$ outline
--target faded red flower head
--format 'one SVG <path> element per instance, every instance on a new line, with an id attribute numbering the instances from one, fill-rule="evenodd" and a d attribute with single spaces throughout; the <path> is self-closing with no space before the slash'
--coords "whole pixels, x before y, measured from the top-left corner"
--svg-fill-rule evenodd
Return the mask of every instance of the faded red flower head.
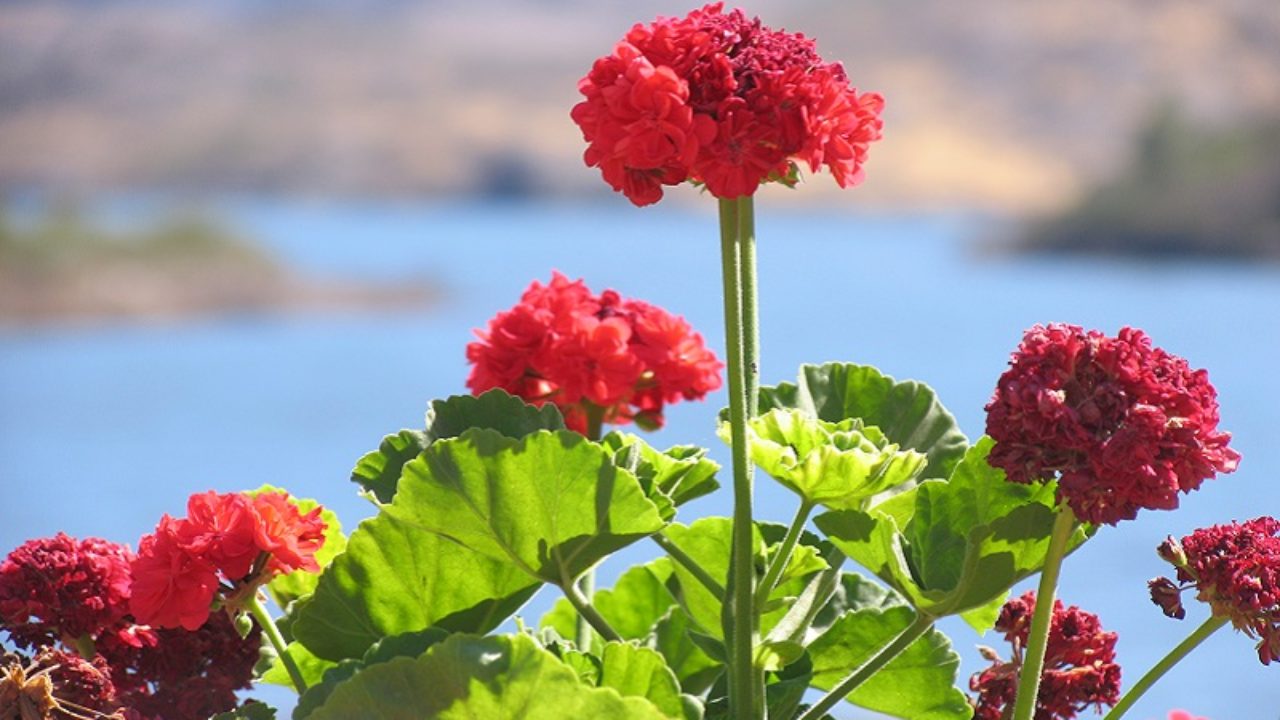
<path id="1" fill-rule="evenodd" d="M 1191 370 L 1186 361 L 1153 346 L 1143 331 L 1124 327 L 1114 339 L 1073 325 L 1053 324 L 1028 330 L 989 402 L 986 431 L 996 442 L 988 461 L 1005 472 L 1010 481 L 1026 483 L 1058 479 L 1058 500 L 1068 504 L 1079 518 L 1090 522 L 1111 524 L 1135 517 L 1139 509 L 1172 509 L 1178 506 L 1178 494 L 1196 490 L 1205 479 L 1236 469 L 1240 455 L 1227 446 L 1231 435 L 1218 430 L 1217 396 L 1204 370 Z"/>
<path id="2" fill-rule="evenodd" d="M 1178 596 L 1183 589 L 1195 587 L 1198 599 L 1208 604 L 1213 615 L 1230 619 L 1235 628 L 1258 640 L 1257 650 L 1262 664 L 1269 664 L 1280 657 L 1280 521 L 1265 516 L 1243 523 L 1231 523 L 1197 530 L 1179 542 L 1170 536 L 1159 548 L 1160 555 L 1177 567 L 1177 579 L 1181 586 L 1166 578 L 1158 578 L 1149 582 L 1153 600 L 1167 615 L 1181 619 L 1185 614 Z"/>
<path id="3" fill-rule="evenodd" d="M 753 194 L 761 183 L 771 180 L 793 183 L 798 164 L 807 164 L 812 172 L 825 165 L 842 188 L 860 183 L 868 146 L 880 137 L 883 100 L 877 93 L 857 93 L 839 63 L 823 63 L 812 40 L 803 35 L 774 30 L 738 10 L 725 13 L 721 2 L 694 11 L 682 18 L 660 18 L 648 25 L 636 24 L 608 55 L 597 60 L 578 86 L 585 99 L 570 112 L 589 145 L 584 157 L 588 166 L 599 167 L 606 182 L 640 206 L 659 201 L 664 187 L 690 180 L 703 183 L 716 197 L 733 198 Z"/>
<path id="4" fill-rule="evenodd" d="M 48 645 L 64 638 L 72 640 L 85 636 L 92 637 L 105 628 L 117 622 L 127 613 L 130 590 L 129 565 L 132 556 L 126 548 L 98 538 L 77 540 L 59 532 L 55 537 L 28 541 L 11 552 L 0 565 L 0 627 L 8 632 L 16 644 L 22 647 Z"/>
<path id="5" fill-rule="evenodd" d="M 1116 633 L 1103 631 L 1097 616 L 1073 606 L 1064 608 L 1062 601 L 1055 601 L 1034 720 L 1071 720 L 1090 706 L 1114 706 L 1119 699 L 1121 669 L 1115 661 Z M 1006 707 L 1013 703 L 1036 600 L 1036 593 L 1032 591 L 1005 603 L 995 626 L 1012 645 L 1012 660 L 1002 661 L 993 650 L 984 649 L 984 656 L 993 662 L 993 666 L 971 677 L 970 689 L 978 693 L 975 703 L 975 720 L 1001 720 Z"/>
<path id="6" fill-rule="evenodd" d="M 188 505 L 189 516 L 178 520 L 165 515 L 154 533 L 141 539 L 137 557 L 132 564 L 131 612 L 140 623 L 166 628 L 179 627 L 195 631 L 206 621 L 222 580 L 237 591 L 237 597 L 252 591 L 275 575 L 302 569 L 314 572 L 320 570 L 314 556 L 323 544 L 325 525 L 319 506 L 304 516 L 284 492 L 264 492 L 251 496 L 241 493 L 221 494 L 209 492 L 191 496 Z"/>
<path id="7" fill-rule="evenodd" d="M 554 272 L 550 284 L 532 283 L 516 306 L 493 317 L 486 332 L 477 332 L 479 340 L 467 345 L 467 358 L 473 366 L 466 386 L 477 394 L 499 387 L 538 406 L 550 402 L 561 409 L 570 428 L 585 433 L 588 407 L 602 408 L 605 422 L 622 424 L 633 420 L 647 429 L 662 425 L 664 404 L 684 399 L 700 399 L 720 386 L 720 371 L 723 366 L 686 321 L 655 306 L 640 301 L 624 299 L 612 289 L 595 296 L 581 280 L 572 281 Z"/>

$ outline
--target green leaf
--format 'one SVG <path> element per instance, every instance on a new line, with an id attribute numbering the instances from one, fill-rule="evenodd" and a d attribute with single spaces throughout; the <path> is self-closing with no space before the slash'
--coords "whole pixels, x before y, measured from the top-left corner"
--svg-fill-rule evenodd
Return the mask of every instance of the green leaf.
<path id="1" fill-rule="evenodd" d="M 509 563 L 486 557 L 436 534 L 383 512 L 361 524 L 350 537 L 348 548 L 324 571 L 313 595 L 297 604 L 291 611 L 293 636 L 318 657 L 334 660 L 362 657 L 368 648 L 385 636 L 421 630 L 434 626 L 457 632 L 489 632 L 522 606 L 540 585 Z"/>
<path id="2" fill-rule="evenodd" d="M 934 629 L 917 639 L 895 658 L 846 697 L 848 701 L 867 709 L 910 720 L 970 720 L 973 712 L 964 693 L 954 686 L 960 660 L 945 635 Z M 891 642 L 912 623 L 916 615 L 911 608 L 901 605 L 884 609 L 868 608 L 844 614 L 809 646 L 808 652 L 813 664 L 812 686 L 829 690 Z"/>
<path id="3" fill-rule="evenodd" d="M 667 664 L 677 676 L 684 693 L 698 695 L 710 688 L 723 671 L 723 663 L 713 658 L 694 641 L 691 631 L 692 621 L 686 611 L 674 605 L 656 624 L 652 643 L 654 648 L 662 654 Z"/>
<path id="4" fill-rule="evenodd" d="M 244 704 L 230 711 L 216 715 L 210 720 L 276 720 L 276 710 L 258 701 L 250 700 Z"/>
<path id="5" fill-rule="evenodd" d="M 685 717 L 679 684 L 675 675 L 658 652 L 627 643 L 609 642 L 604 645 L 599 686 L 612 688 L 624 697 L 640 697 L 646 699 L 667 716 L 678 718 Z"/>
<path id="6" fill-rule="evenodd" d="M 389 503 L 394 497 L 404 464 L 417 457 L 428 444 L 427 436 L 421 431 L 406 429 L 384 437 L 377 450 L 368 453 L 360 458 L 352 471 L 351 480 L 360 485 L 380 503 Z"/>
<path id="7" fill-rule="evenodd" d="M 597 589 L 591 599 L 592 605 L 621 637 L 628 640 L 645 640 L 651 636 L 657 623 L 677 602 L 666 584 L 673 573 L 670 560 L 664 557 L 626 570 L 611 589 Z M 540 627 L 554 629 L 563 637 L 573 637 L 576 632 L 577 612 L 563 596 L 540 621 Z"/>
<path id="8" fill-rule="evenodd" d="M 867 426 L 877 427 L 893 442 L 902 448 L 923 452 L 928 460 L 923 478 L 946 478 L 969 444 L 952 415 L 942 405 L 931 388 L 917 380 L 898 381 L 873 367 L 846 363 L 830 363 L 821 366 L 805 365 L 801 367 L 797 384 L 783 383 L 775 387 L 762 387 L 760 393 L 760 413 L 776 408 L 795 408 L 826 422 L 838 422 L 851 418 L 858 418 Z"/>
<path id="9" fill-rule="evenodd" d="M 645 698 L 623 697 L 611 688 L 595 688 L 582 683 L 574 671 L 525 635 L 490 637 L 454 635 L 416 659 L 398 658 L 365 669 L 337 687 L 322 706 L 309 716 L 315 720 L 425 720 L 429 719 L 452 720 L 565 720 L 569 718 L 615 718 L 619 720 L 666 720 L 667 716 Z"/>
<path id="10" fill-rule="evenodd" d="M 570 431 L 539 431 L 515 440 L 492 430 L 473 429 L 456 438 L 434 442 L 419 458 L 407 464 L 395 500 L 382 512 L 411 526 L 446 537 L 495 561 L 514 565 L 536 580 L 561 584 L 570 582 L 610 553 L 662 529 L 665 524 L 655 503 L 647 497 L 635 475 L 614 465 L 612 455 L 604 448 Z"/>
<path id="11" fill-rule="evenodd" d="M 501 389 L 492 389 L 478 396 L 458 395 L 442 400 L 433 400 L 426 416 L 426 429 L 424 435 L 428 445 L 436 441 L 460 436 L 469 429 L 482 428 L 493 430 L 509 438 L 520 438 L 540 430 L 564 430 L 565 426 L 562 415 L 556 407 L 549 403 L 539 407 L 531 405 Z"/>
<path id="12" fill-rule="evenodd" d="M 701 519 L 688 526 L 673 524 L 666 530 L 666 536 L 718 581 L 727 586 L 732 527 L 730 518 L 713 517 Z M 816 549 L 803 539 L 795 548 L 769 600 L 779 606 L 761 616 L 761 632 L 766 633 L 786 613 L 784 598 L 796 596 L 803 588 L 804 578 L 827 567 Z M 721 603 L 682 566 L 675 564 L 674 568 L 680 589 L 679 600 L 701 633 L 722 642 Z M 776 550 L 786 530 L 784 526 L 758 523 L 754 529 L 753 542 L 754 565 L 757 575 L 763 575 L 765 564 L 771 552 Z M 766 549 L 766 536 L 769 541 Z"/>
<path id="13" fill-rule="evenodd" d="M 1055 504 L 1053 484 L 1022 485 L 1005 481 L 1003 472 L 985 462 L 994 441 L 984 437 L 968 451 L 947 482 L 930 480 L 866 512 L 840 511 L 823 514 L 814 520 L 834 544 L 907 598 L 917 609 L 936 618 L 986 607 L 985 611 L 967 616 L 971 624 L 990 619 L 990 606 L 1013 584 L 1042 568 L 1052 528 Z M 1088 537 L 1087 528 L 1077 528 L 1068 547 L 1074 549 Z"/>
<path id="14" fill-rule="evenodd" d="M 902 450 L 875 427 L 864 427 L 861 420 L 850 418 L 837 423 L 820 420 L 799 410 L 774 409 L 748 421 L 751 460 L 767 473 L 811 504 L 823 504 L 834 509 L 860 509 L 876 495 L 914 480 L 925 468 L 926 456 L 912 450 Z M 721 435 L 727 440 L 728 424 L 721 424 Z"/>
<path id="15" fill-rule="evenodd" d="M 325 673 L 336 664 L 332 661 L 317 657 L 304 646 L 297 642 L 290 642 L 285 651 L 294 661 L 308 686 L 318 683 Z M 294 689 L 293 681 L 284 666 L 277 657 L 273 657 L 269 666 L 259 679 L 263 682 L 289 688 Z"/>
<path id="16" fill-rule="evenodd" d="M 428 628 L 427 630 L 390 636 L 374 644 L 359 661 L 349 659 L 332 666 L 317 680 L 308 679 L 308 689 L 301 697 L 293 715 L 296 720 L 301 720 L 323 704 L 338 686 L 365 668 L 400 657 L 418 657 L 432 646 L 448 638 L 449 634 L 438 628 Z"/>
<path id="17" fill-rule="evenodd" d="M 601 440 L 601 444 L 615 451 L 616 458 L 631 454 L 621 452 L 630 448 L 636 448 L 638 453 L 633 462 L 621 466 L 631 471 L 647 485 L 651 485 L 670 498 L 676 507 L 712 492 L 720 486 L 714 477 L 720 465 L 705 457 L 708 450 L 694 446 L 676 446 L 660 452 L 635 435 L 615 431 L 608 434 Z"/>
<path id="18" fill-rule="evenodd" d="M 425 430 L 402 430 L 398 433 L 386 436 L 378 449 L 363 456 L 353 470 L 351 479 L 373 494 L 379 504 L 390 503 L 395 494 L 404 464 L 415 458 L 432 443 L 438 440 L 455 437 L 472 428 L 489 428 L 509 437 L 517 438 L 540 429 L 560 430 L 565 428 L 562 416 L 553 405 L 547 404 L 540 408 L 530 405 L 500 389 L 493 389 L 479 396 L 461 395 L 433 401 L 427 413 Z"/>
<path id="19" fill-rule="evenodd" d="M 298 570 L 293 572 L 273 578 L 267 586 L 269 593 L 276 604 L 283 609 L 293 602 L 311 594 L 318 583 L 320 574 L 303 570 Z M 327 508 L 323 508 L 320 517 L 326 525 L 324 533 L 325 541 L 315 555 L 316 560 L 322 570 L 346 549 L 347 539 L 343 533 L 340 521 L 335 513 Z M 313 499 L 290 496 L 290 500 L 304 515 L 321 506 L 319 502 Z M 283 489 L 269 485 L 264 485 L 248 493 L 252 495 L 273 492 L 287 492 Z"/>

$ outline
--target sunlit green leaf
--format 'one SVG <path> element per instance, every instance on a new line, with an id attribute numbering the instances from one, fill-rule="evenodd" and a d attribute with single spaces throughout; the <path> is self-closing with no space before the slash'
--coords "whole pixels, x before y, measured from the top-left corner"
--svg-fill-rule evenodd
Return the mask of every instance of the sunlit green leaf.
<path id="1" fill-rule="evenodd" d="M 605 436 L 600 443 L 616 452 L 633 447 L 639 452 L 632 467 L 625 467 L 646 483 L 650 483 L 670 499 L 677 506 L 712 492 L 719 487 L 715 477 L 720 465 L 705 457 L 707 450 L 693 446 L 676 446 L 660 452 L 635 435 L 614 431 Z"/>
<path id="2" fill-rule="evenodd" d="M 658 652 L 628 643 L 609 642 L 604 645 L 599 686 L 612 688 L 624 697 L 641 697 L 646 699 L 666 715 L 675 718 L 684 717 L 684 711 L 679 684 L 675 675 Z"/>
<path id="3" fill-rule="evenodd" d="M 942 406 L 933 390 L 923 383 L 911 380 L 898 381 L 873 367 L 846 363 L 830 363 L 821 366 L 805 365 L 801 367 L 797 384 L 783 383 L 775 387 L 762 387 L 760 394 L 760 412 L 778 408 L 796 408 L 827 422 L 838 422 L 851 418 L 860 419 L 865 425 L 879 428 L 890 440 L 904 448 L 924 453 L 928 460 L 923 478 L 946 478 L 964 453 L 968 443 L 952 415 Z"/>
<path id="4" fill-rule="evenodd" d="M 317 684 L 327 670 L 335 666 L 336 662 L 317 657 L 304 646 L 297 642 L 292 642 L 286 647 L 286 651 L 298 667 L 305 682 L 309 685 Z M 265 672 L 259 678 L 261 682 L 294 689 L 293 681 L 282 663 L 274 656 L 272 661 Z"/>
<path id="5" fill-rule="evenodd" d="M 484 429 L 466 431 L 460 437 L 434 442 L 419 458 L 407 464 L 394 502 L 382 509 L 386 515 L 407 525 L 446 537 L 493 560 L 515 566 L 534 579 L 560 584 L 568 583 L 613 551 L 661 530 L 665 524 L 654 502 L 647 497 L 635 475 L 614 465 L 612 455 L 605 448 L 569 431 L 539 431 L 517 439 Z"/>
<path id="6" fill-rule="evenodd" d="M 389 503 L 394 496 L 404 464 L 418 456 L 428 443 L 425 435 L 422 431 L 405 429 L 385 437 L 377 449 L 361 457 L 352 471 L 351 480 L 360 485 L 374 496 L 379 503 Z"/>
<path id="7" fill-rule="evenodd" d="M 750 457 L 756 465 L 811 504 L 823 504 L 834 509 L 859 509 L 875 495 L 913 480 L 924 470 L 926 458 L 921 452 L 902 450 L 875 427 L 864 427 L 859 419 L 847 419 L 837 423 L 820 420 L 799 410 L 774 409 L 748 421 Z M 727 439 L 728 424 L 721 424 L 721 435 Z"/>
<path id="8" fill-rule="evenodd" d="M 909 720 L 970 720 L 973 713 L 964 693 L 954 686 L 961 658 L 952 650 L 950 641 L 938 630 L 930 630 L 911 644 L 901 653 L 847 696 L 848 701 L 868 709 Z M 908 606 L 899 605 L 886 608 L 868 608 L 844 613 L 809 646 L 808 653 L 812 663 L 812 685 L 828 691 L 891 642 L 912 623 L 916 613 Z"/>
<path id="9" fill-rule="evenodd" d="M 991 618 L 989 606 L 1016 582 L 1041 569 L 1054 519 L 1054 485 L 1020 485 L 1005 481 L 1003 472 L 985 462 L 993 443 L 986 437 L 968 451 L 947 482 L 931 480 L 864 513 L 856 511 L 827 512 L 814 521 L 842 551 L 884 580 L 920 610 L 935 617 L 963 613 L 988 606 L 986 611 L 968 615 L 971 625 Z M 1075 548 L 1088 536 L 1082 527 L 1075 532 L 1068 547 Z"/>
<path id="10" fill-rule="evenodd" d="M 495 628 L 529 599 L 540 584 L 515 567 L 472 551 L 434 533 L 384 513 L 362 523 L 350 536 L 348 549 L 325 570 L 313 595 L 299 603 L 291 612 L 293 636 L 317 656 L 331 660 L 362 657 L 368 648 L 385 636 L 422 630 L 434 625 L 457 632 L 487 632 Z"/>
<path id="11" fill-rule="evenodd" d="M 430 649 L 419 658 L 398 658 L 366 668 L 335 688 L 324 704 L 309 716 L 315 720 L 436 720 L 565 720 L 569 718 L 607 718 L 619 720 L 668 720 L 668 716 L 642 697 L 623 697 L 611 688 L 589 686 L 581 682 L 574 671 L 525 635 L 490 637 L 456 635 Z"/>

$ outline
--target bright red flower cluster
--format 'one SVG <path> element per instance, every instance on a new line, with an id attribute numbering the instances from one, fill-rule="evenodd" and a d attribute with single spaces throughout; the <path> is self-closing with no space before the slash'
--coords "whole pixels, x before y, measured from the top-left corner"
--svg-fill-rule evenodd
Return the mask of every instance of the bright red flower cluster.
<path id="1" fill-rule="evenodd" d="M 806 163 L 813 172 L 825 164 L 842 188 L 860 183 L 869 144 L 881 137 L 883 97 L 875 93 L 857 93 L 839 63 L 823 63 L 812 40 L 802 35 L 773 30 L 737 9 L 725 14 L 721 2 L 691 12 L 684 18 L 660 18 L 648 25 L 636 24 L 608 56 L 598 59 L 578 87 L 585 98 L 570 113 L 589 144 L 585 157 L 587 165 L 600 168 L 606 182 L 640 206 L 660 201 L 664 185 L 676 185 L 688 180 L 703 183 L 716 197 L 733 198 L 753 194 L 761 183 L 774 179 L 793 183 L 797 163 Z"/>
<path id="2" fill-rule="evenodd" d="M 1058 500 L 1069 504 L 1077 517 L 1090 522 L 1111 524 L 1135 517 L 1139 509 L 1172 509 L 1178 507 L 1178 493 L 1194 490 L 1207 478 L 1236 469 L 1240 455 L 1227 446 L 1231 434 L 1219 431 L 1217 395 L 1204 370 L 1191 370 L 1186 361 L 1151 345 L 1150 339 L 1140 330 L 1125 328 L 1114 338 L 1072 325 L 1035 326 L 1027 332 L 987 407 L 987 433 L 996 441 L 988 462 L 1005 471 L 1009 480 L 1024 483 L 1059 478 Z"/>
<path id="3" fill-rule="evenodd" d="M 139 622 L 162 628 L 182 627 L 190 631 L 198 630 L 209 617 L 211 605 L 222 580 L 249 592 L 275 575 L 301 569 L 314 572 L 320 570 L 314 556 L 324 542 L 325 523 L 321 518 L 321 507 L 303 515 L 284 492 L 268 492 L 251 496 L 241 493 L 219 494 L 211 491 L 189 497 L 187 518 L 176 520 L 165 514 L 153 533 L 142 538 L 137 556 L 131 565 L 132 581 L 131 612 Z"/>
<path id="4" fill-rule="evenodd" d="M 1259 640 L 1257 650 L 1262 663 L 1267 664 L 1280 658 L 1280 521 L 1265 516 L 1243 523 L 1230 523 L 1197 530 L 1179 542 L 1170 536 L 1159 548 L 1160 555 L 1177 567 L 1177 580 L 1197 589 L 1197 599 L 1209 604 L 1213 615 L 1230 619 L 1234 627 Z M 1158 578 L 1149 582 L 1153 599 L 1169 616 L 1181 619 L 1185 615 L 1179 597 L 1182 588 L 1167 578 Z"/>
<path id="5" fill-rule="evenodd" d="M 720 370 L 723 366 L 686 321 L 646 302 L 621 298 L 613 289 L 595 296 L 581 280 L 572 281 L 554 272 L 550 284 L 532 283 L 516 306 L 498 314 L 465 350 L 472 367 L 466 386 L 476 394 L 498 387 L 537 405 L 549 402 L 560 408 L 570 429 L 586 432 L 588 408 L 601 409 L 605 423 L 624 423 L 633 420 L 646 429 L 662 426 L 664 404 L 684 399 L 700 399 L 720 386 Z"/>
<path id="6" fill-rule="evenodd" d="M 128 611 L 127 603 L 130 589 L 129 563 L 133 556 L 127 549 L 101 539 L 91 538 L 80 541 L 60 533 L 54 537 L 28 541 L 11 552 L 0 566 L 0 624 L 18 646 L 26 648 L 49 645 L 63 639 L 73 642 L 78 638 L 95 636 L 101 629 L 117 624 Z"/>
<path id="7" fill-rule="evenodd" d="M 1119 700 L 1121 667 L 1115 662 L 1116 633 L 1103 631 L 1097 616 L 1073 606 L 1065 609 L 1061 601 L 1055 601 L 1046 649 L 1044 668 L 1037 700 L 1035 720 L 1070 720 L 1093 704 L 1100 711 L 1103 705 L 1114 706 Z M 971 677 L 970 688 L 977 693 L 974 720 L 1002 720 L 1005 708 L 1015 700 L 1023 650 L 1027 642 L 1037 595 L 1032 591 L 1005 603 L 995 626 L 1012 645 L 1012 661 L 1002 661 L 994 651 L 984 648 L 984 655 L 993 662 L 993 666 Z"/>
<path id="8" fill-rule="evenodd" d="M 36 650 L 30 672 L 50 669 L 52 699 L 100 713 L 122 712 L 127 720 L 202 720 L 236 706 L 235 690 L 249 688 L 262 639 L 257 631 L 242 640 L 227 614 L 216 614 L 194 633 L 181 629 L 154 629 L 137 623 L 129 611 L 131 585 L 130 562 L 135 558 L 125 547 L 99 539 L 76 540 L 60 533 L 57 537 L 29 541 L 12 552 L 0 565 L 0 626 L 16 645 Z M 62 649 L 93 647 L 96 655 L 87 661 Z"/>

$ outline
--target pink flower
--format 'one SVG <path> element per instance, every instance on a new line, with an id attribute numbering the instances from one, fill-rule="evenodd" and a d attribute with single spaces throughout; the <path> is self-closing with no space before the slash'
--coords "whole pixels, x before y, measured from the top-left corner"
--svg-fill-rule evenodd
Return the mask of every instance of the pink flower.
<path id="1" fill-rule="evenodd" d="M 1213 615 L 1229 619 L 1235 628 L 1260 641 L 1257 648 L 1260 661 L 1265 665 L 1280 658 L 1280 521 L 1265 516 L 1243 523 L 1231 523 L 1197 530 L 1179 542 L 1170 536 L 1159 548 L 1160 555 L 1177 567 L 1177 581 L 1196 588 L 1198 599 L 1208 604 Z M 1166 578 L 1158 578 L 1149 582 L 1153 600 L 1167 615 L 1181 619 L 1185 615 L 1178 595 L 1185 588 Z"/>
<path id="2" fill-rule="evenodd" d="M 1055 601 L 1035 716 L 1035 720 L 1071 720 L 1092 705 L 1101 710 L 1103 705 L 1114 706 L 1119 700 L 1121 670 L 1115 659 L 1116 633 L 1103 631 L 1097 616 L 1073 606 L 1065 609 L 1060 601 Z M 1028 592 L 1019 598 L 1011 599 L 1002 609 L 995 626 L 1012 645 L 1012 660 L 1005 662 L 992 650 L 984 648 L 984 656 L 993 662 L 993 666 L 971 677 L 970 689 L 979 693 L 975 705 L 974 720 L 1000 720 L 1015 698 L 1023 650 L 1027 641 L 1036 600 L 1035 592 Z"/>
<path id="3" fill-rule="evenodd" d="M 487 332 L 477 331 L 479 340 L 468 345 L 467 356 L 473 367 L 466 386 L 477 394 L 499 387 L 534 404 L 554 403 L 561 410 L 570 429 L 586 432 L 588 407 L 601 408 L 606 422 L 623 424 L 634 419 L 644 428 L 661 426 L 665 403 L 698 399 L 719 388 L 721 364 L 684 319 L 641 301 L 624 299 L 612 289 L 594 296 L 581 280 L 572 282 L 555 272 L 549 284 L 532 283 L 517 305 L 491 319 Z"/>
<path id="4" fill-rule="evenodd" d="M 118 621 L 127 613 L 130 592 L 129 565 L 132 555 L 126 548 L 97 538 L 77 540 L 59 532 L 55 537 L 28 541 L 11 552 L 0 565 L 0 624 L 20 647 L 47 645 L 64 638 L 72 640 L 85 636 L 93 637 Z"/>
<path id="5" fill-rule="evenodd" d="M 1209 720 L 1208 718 L 1204 717 L 1193 716 L 1191 713 L 1181 710 L 1172 710 L 1168 716 L 1168 720 Z"/>
<path id="6" fill-rule="evenodd" d="M 988 461 L 1005 472 L 1010 481 L 1026 483 L 1058 479 L 1058 501 L 1067 503 L 1079 518 L 1090 522 L 1111 524 L 1135 517 L 1139 509 L 1172 509 L 1178 507 L 1178 494 L 1193 491 L 1214 474 L 1235 471 L 1240 455 L 1227 446 L 1231 435 L 1218 430 L 1217 396 L 1204 370 L 1192 371 L 1185 360 L 1154 347 L 1142 331 L 1124 327 L 1115 339 L 1074 325 L 1054 324 L 1028 330 L 987 407 L 987 432 L 996 442 Z"/>
<path id="7" fill-rule="evenodd" d="M 142 538 L 137 556 L 131 565 L 132 583 L 131 612 L 140 623 L 161 627 L 182 627 L 190 631 L 199 629 L 209 617 L 211 604 L 218 589 L 218 572 L 216 566 L 203 556 L 190 553 L 183 544 L 179 534 L 180 523 L 165 514 L 153 534 Z"/>
<path id="8" fill-rule="evenodd" d="M 724 13 L 721 2 L 694 11 L 682 18 L 659 18 L 649 25 L 635 25 L 610 55 L 598 59 L 578 87 L 585 99 L 570 112 L 588 144 L 584 158 L 588 166 L 599 167 L 606 182 L 640 206 L 660 201 L 664 187 L 690 180 L 704 183 L 711 193 L 724 199 L 753 194 L 762 182 L 792 178 L 797 162 L 805 163 L 814 171 L 826 164 L 842 188 L 859 183 L 869 144 L 880 138 L 882 98 L 874 93 L 859 94 L 849 83 L 842 66 L 821 61 L 813 41 L 800 34 L 772 30 L 739 10 Z"/>

